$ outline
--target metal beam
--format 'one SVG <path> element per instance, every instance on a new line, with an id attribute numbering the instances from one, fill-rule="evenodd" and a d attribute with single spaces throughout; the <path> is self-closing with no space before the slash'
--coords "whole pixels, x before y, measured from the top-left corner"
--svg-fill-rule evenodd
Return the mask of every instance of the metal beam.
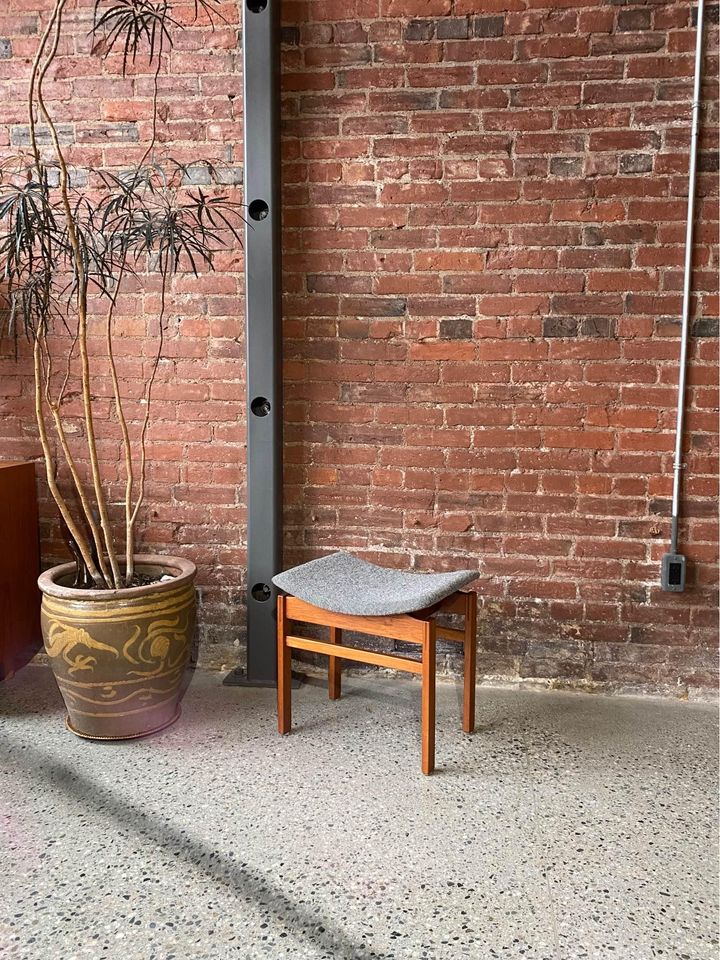
<path id="1" fill-rule="evenodd" d="M 236 670 L 225 679 L 227 683 L 276 684 L 276 590 L 270 579 L 280 570 L 282 529 L 282 419 L 281 322 L 279 75 L 280 40 L 279 36 L 280 0 L 243 0 L 244 133 L 244 176 L 247 223 L 245 230 L 245 313 L 247 416 L 247 674 L 242 678 Z"/>

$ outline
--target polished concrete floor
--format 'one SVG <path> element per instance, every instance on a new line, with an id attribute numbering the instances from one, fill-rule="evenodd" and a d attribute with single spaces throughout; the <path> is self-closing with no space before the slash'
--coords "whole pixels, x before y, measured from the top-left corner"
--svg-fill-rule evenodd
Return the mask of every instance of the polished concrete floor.
<path id="1" fill-rule="evenodd" d="M 321 687 L 309 684 L 294 693 L 296 730 L 289 738 L 276 736 L 273 691 L 222 687 L 220 674 L 195 672 L 177 725 L 145 741 L 88 744 L 65 731 L 60 698 L 47 668 L 32 666 L 0 687 L 0 957 L 4 960 L 208 960 L 251 958 L 430 960 L 525 958 L 529 960 L 717 960 L 717 713 L 712 705 L 489 689 L 479 691 L 477 733 L 470 738 L 459 731 L 458 693 L 453 685 L 439 687 L 438 773 L 428 779 L 419 772 L 419 687 L 411 681 L 351 677 L 340 702 L 330 703 Z"/>

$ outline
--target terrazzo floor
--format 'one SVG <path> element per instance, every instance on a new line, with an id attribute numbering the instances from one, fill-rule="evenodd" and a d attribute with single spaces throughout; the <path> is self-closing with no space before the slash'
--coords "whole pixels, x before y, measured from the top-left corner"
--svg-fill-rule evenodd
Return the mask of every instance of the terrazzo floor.
<path id="1" fill-rule="evenodd" d="M 31 666 L 0 686 L 0 957 L 4 960 L 271 960 L 460 960 L 581 960 L 717 960 L 717 711 L 712 705 L 573 694 L 481 689 L 478 698 L 478 732 L 470 738 L 459 730 L 459 693 L 452 684 L 438 690 L 438 773 L 427 779 L 419 771 L 419 686 L 411 681 L 349 677 L 341 701 L 330 704 L 322 687 L 309 684 L 294 692 L 295 732 L 286 738 L 276 736 L 273 691 L 221 686 L 221 674 L 195 672 L 177 725 L 145 741 L 97 744 L 80 741 L 64 730 L 61 700 L 47 667 Z"/>

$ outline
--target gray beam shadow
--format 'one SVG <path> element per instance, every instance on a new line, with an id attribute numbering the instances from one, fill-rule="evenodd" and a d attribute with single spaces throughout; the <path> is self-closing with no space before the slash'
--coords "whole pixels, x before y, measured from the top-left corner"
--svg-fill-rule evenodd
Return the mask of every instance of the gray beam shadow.
<path id="1" fill-rule="evenodd" d="M 38 782 L 48 781 L 61 788 L 76 801 L 84 804 L 94 813 L 100 808 L 140 836 L 153 841 L 162 849 L 186 862 L 194 871 L 201 872 L 224 890 L 231 887 L 238 896 L 253 897 L 263 908 L 283 930 L 299 929 L 299 937 L 313 940 L 323 952 L 322 960 L 360 960 L 364 959 L 383 960 L 384 955 L 375 953 L 365 945 L 355 945 L 343 932 L 291 900 L 279 889 L 262 876 L 222 856 L 221 852 L 200 841 L 189 839 L 151 813 L 117 797 L 110 791 L 27 742 L 23 747 L 23 754 L 35 755 L 36 763 L 27 765 L 27 772 Z M 316 929 L 321 921 L 323 930 Z"/>

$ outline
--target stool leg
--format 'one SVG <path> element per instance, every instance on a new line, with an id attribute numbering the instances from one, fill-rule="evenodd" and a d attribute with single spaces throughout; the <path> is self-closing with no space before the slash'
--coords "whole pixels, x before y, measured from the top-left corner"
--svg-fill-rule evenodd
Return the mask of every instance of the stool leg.
<path id="1" fill-rule="evenodd" d="M 477 640 L 476 636 L 477 622 L 477 594 L 473 592 L 466 595 L 466 599 L 464 651 L 464 678 L 463 717 L 462 730 L 467 733 L 473 733 L 475 725 L 476 656 Z"/>
<path id="2" fill-rule="evenodd" d="M 341 659 L 330 656 L 328 659 L 328 685 L 329 697 L 332 701 L 341 698 Z M 329 643 L 334 644 L 341 643 L 341 628 L 329 627 Z"/>
<path id="3" fill-rule="evenodd" d="M 285 597 L 281 595 L 278 599 L 277 614 L 277 689 L 278 711 L 278 730 L 280 734 L 286 734 L 290 732 L 291 726 L 291 652 L 286 643 Z"/>
<path id="4" fill-rule="evenodd" d="M 422 692 L 421 725 L 422 756 L 421 767 L 423 774 L 429 775 L 433 772 L 435 765 L 435 691 L 436 669 L 436 631 L 435 624 L 432 620 L 426 622 L 426 630 L 423 643 L 422 662 Z"/>

